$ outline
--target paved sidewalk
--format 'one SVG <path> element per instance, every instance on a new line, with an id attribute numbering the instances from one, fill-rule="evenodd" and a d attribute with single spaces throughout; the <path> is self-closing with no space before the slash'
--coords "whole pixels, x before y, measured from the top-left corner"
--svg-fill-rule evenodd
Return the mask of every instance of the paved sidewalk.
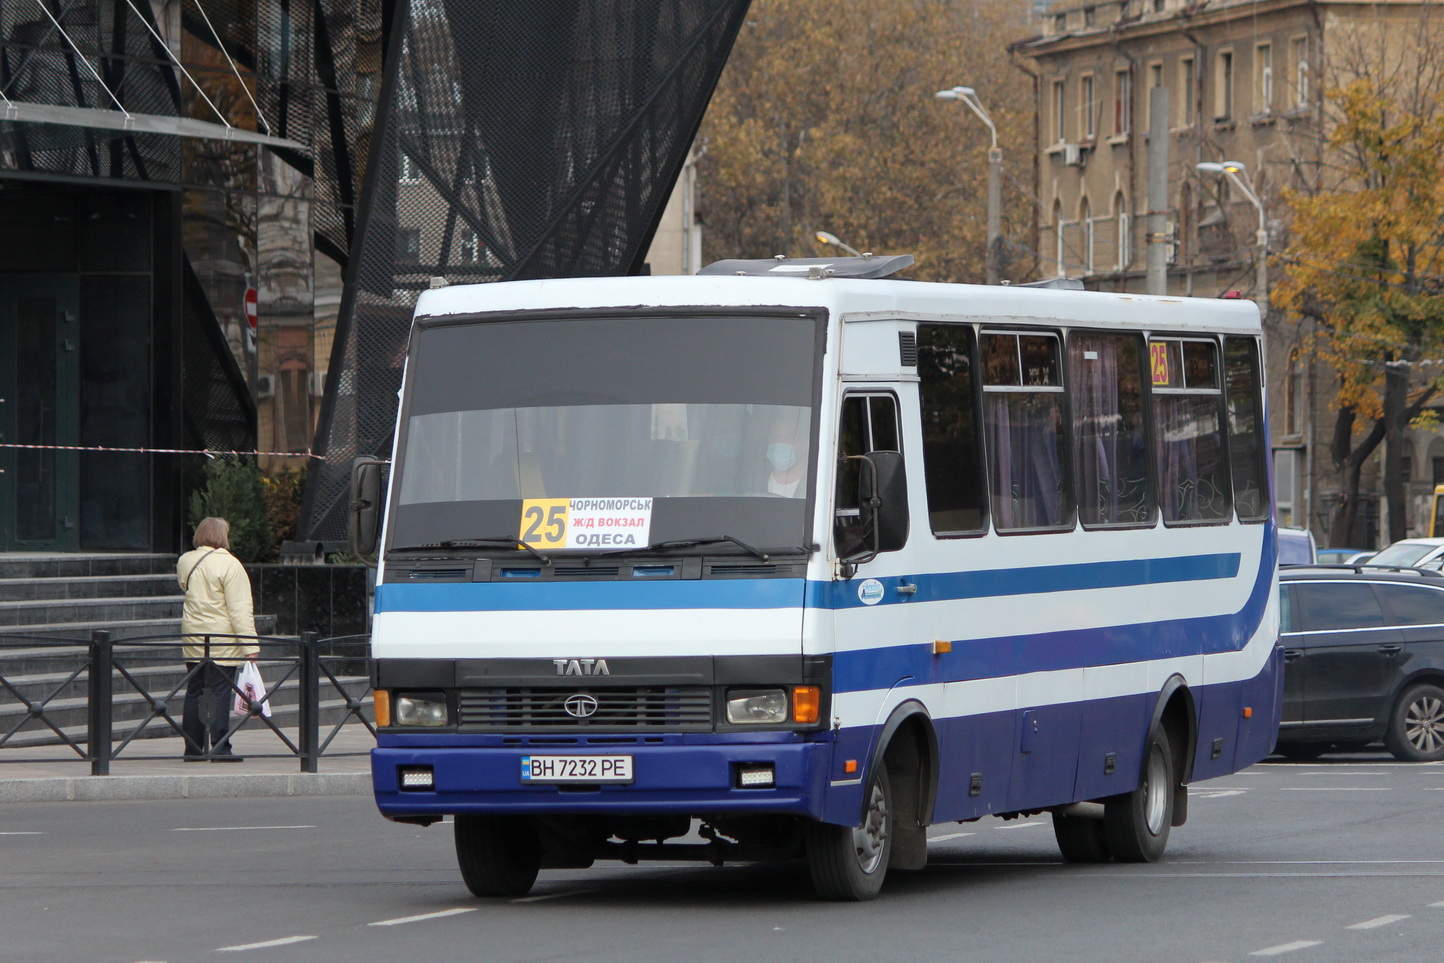
<path id="1" fill-rule="evenodd" d="M 369 750 L 375 746 L 374 738 L 364 726 L 350 722 L 338 733 L 319 760 L 317 773 L 302 773 L 300 761 L 270 729 L 247 727 L 232 738 L 235 751 L 245 758 L 241 763 L 182 762 L 182 740 L 177 737 L 135 740 L 110 765 L 110 776 L 90 776 L 90 764 L 66 746 L 26 748 L 0 747 L 0 803 L 278 796 L 355 795 L 371 793 Z M 295 744 L 296 730 L 281 727 Z M 323 725 L 320 737 L 325 740 L 331 728 Z"/>

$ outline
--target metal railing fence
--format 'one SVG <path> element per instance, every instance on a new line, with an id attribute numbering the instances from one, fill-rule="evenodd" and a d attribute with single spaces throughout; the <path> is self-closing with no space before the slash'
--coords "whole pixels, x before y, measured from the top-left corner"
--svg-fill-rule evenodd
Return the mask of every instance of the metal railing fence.
<path id="1" fill-rule="evenodd" d="M 368 636 L 321 638 L 314 632 L 295 638 L 267 636 L 153 636 L 113 639 L 110 631 L 96 629 L 87 640 L 0 634 L 0 762 L 54 762 L 24 754 L 23 736 L 41 733 L 47 745 L 68 747 L 78 760 L 89 761 L 92 775 L 109 775 L 111 762 L 120 757 L 140 760 L 173 758 L 174 753 L 146 755 L 141 748 L 154 736 L 180 735 L 188 753 L 211 757 L 212 751 L 189 741 L 179 720 L 188 682 L 218 659 L 211 650 L 239 643 L 260 646 L 256 661 L 266 687 L 265 699 L 250 701 L 245 715 L 231 715 L 225 742 L 245 727 L 261 725 L 277 736 L 279 751 L 267 753 L 248 749 L 246 755 L 260 758 L 297 757 L 302 772 L 318 772 L 318 761 L 348 724 L 361 724 L 375 737 L 374 721 L 366 715 L 371 695 Z M 179 651 L 184 644 L 200 645 L 204 656 L 191 663 Z M 209 727 L 210 699 L 201 699 L 202 724 Z M 83 712 L 77 691 L 84 684 L 83 727 L 77 724 Z M 294 726 L 278 724 L 277 717 L 294 716 Z M 232 696 L 246 696 L 231 678 Z M 331 751 L 332 755 L 360 755 L 362 751 Z M 127 732 L 116 742 L 117 720 Z M 334 717 L 323 724 L 323 713 Z"/>

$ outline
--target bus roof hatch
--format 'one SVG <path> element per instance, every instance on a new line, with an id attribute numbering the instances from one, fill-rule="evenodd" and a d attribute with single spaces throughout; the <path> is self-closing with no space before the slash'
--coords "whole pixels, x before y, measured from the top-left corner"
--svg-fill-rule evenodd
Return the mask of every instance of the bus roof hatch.
<path id="1" fill-rule="evenodd" d="M 871 279 L 887 277 L 913 264 L 913 255 L 900 255 L 839 258 L 787 258 L 781 255 L 771 259 L 731 259 L 716 261 L 700 269 L 698 275 L 719 275 L 823 278 L 846 278 Z"/>

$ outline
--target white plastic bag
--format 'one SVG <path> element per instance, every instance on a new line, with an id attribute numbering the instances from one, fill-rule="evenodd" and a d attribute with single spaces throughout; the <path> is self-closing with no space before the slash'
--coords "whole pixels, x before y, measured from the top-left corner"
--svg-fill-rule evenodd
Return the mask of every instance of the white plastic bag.
<path id="1" fill-rule="evenodd" d="M 248 660 L 241 665 L 236 680 L 238 692 L 234 701 L 233 714 L 237 717 L 249 716 L 251 702 L 261 703 L 261 714 L 269 719 L 272 713 L 266 694 L 266 689 L 254 660 Z"/>

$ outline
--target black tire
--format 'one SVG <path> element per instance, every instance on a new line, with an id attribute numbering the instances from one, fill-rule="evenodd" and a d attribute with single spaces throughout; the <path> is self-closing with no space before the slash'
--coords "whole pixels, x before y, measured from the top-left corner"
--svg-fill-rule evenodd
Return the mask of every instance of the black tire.
<path id="1" fill-rule="evenodd" d="M 1150 732 L 1145 749 L 1139 787 L 1133 791 L 1109 798 L 1105 803 L 1104 828 L 1108 847 L 1114 858 L 1121 862 L 1156 862 L 1164 853 L 1171 828 L 1176 777 L 1170 744 L 1163 732 L 1156 728 Z"/>
<path id="2" fill-rule="evenodd" d="M 881 890 L 890 859 L 893 812 L 889 778 L 885 765 L 880 762 L 868 780 L 864 797 L 868 803 L 863 823 L 856 828 L 809 821 L 806 828 L 806 859 L 815 890 L 820 898 L 841 901 L 863 901 L 875 898 Z"/>
<path id="3" fill-rule="evenodd" d="M 1275 753 L 1291 761 L 1304 762 L 1310 762 L 1318 759 L 1331 748 L 1330 743 L 1320 742 L 1312 742 L 1308 743 L 1289 743 L 1276 745 Z"/>
<path id="4" fill-rule="evenodd" d="M 1054 834 L 1060 851 L 1065 861 L 1070 863 L 1091 864 L 1108 862 L 1112 855 L 1107 842 L 1104 820 L 1066 815 L 1054 812 L 1052 816 Z"/>
<path id="5" fill-rule="evenodd" d="M 535 822 L 527 817 L 457 815 L 453 826 L 458 862 L 464 882 L 473 895 L 480 897 L 515 897 L 525 895 L 532 887 L 538 874 L 542 855 L 540 841 Z"/>
<path id="6" fill-rule="evenodd" d="M 1398 760 L 1413 762 L 1444 760 L 1444 689 L 1432 684 L 1420 684 L 1411 687 L 1402 694 L 1391 714 L 1385 737 L 1385 745 Z"/>

